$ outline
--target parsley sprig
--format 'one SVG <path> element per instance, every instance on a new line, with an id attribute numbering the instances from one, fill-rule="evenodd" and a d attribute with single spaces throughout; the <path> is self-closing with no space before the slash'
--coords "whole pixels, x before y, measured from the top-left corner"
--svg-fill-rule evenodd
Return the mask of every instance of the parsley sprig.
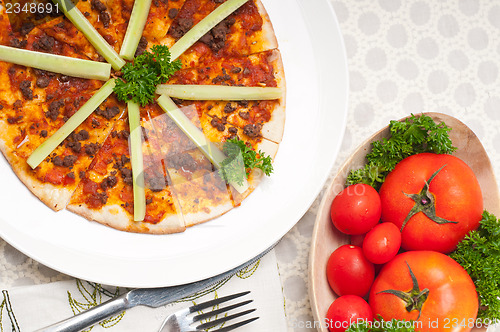
<path id="1" fill-rule="evenodd" d="M 468 272 L 475 284 L 480 302 L 480 307 L 478 313 L 478 318 L 487 319 L 493 321 L 500 320 L 500 223 L 494 215 L 484 211 L 482 217 L 479 228 L 469 233 L 458 245 L 456 250 L 449 255 L 455 260 Z"/>
<path id="2" fill-rule="evenodd" d="M 244 179 L 248 178 L 250 171 L 255 168 L 260 168 L 268 177 L 273 171 L 272 160 L 270 156 L 266 156 L 263 152 L 259 150 L 258 153 L 245 144 L 245 142 L 237 138 L 226 140 L 223 146 L 223 151 L 226 155 L 228 157 L 222 161 L 219 173 L 222 179 L 228 182 L 234 182 L 239 184 L 243 184 Z"/>
<path id="3" fill-rule="evenodd" d="M 182 63 L 178 60 L 171 62 L 171 56 L 168 47 L 163 45 L 154 45 L 151 49 L 152 53 L 147 51 L 136 57 L 132 63 L 128 63 L 121 68 L 122 77 L 116 80 L 116 84 L 114 91 L 118 99 L 125 102 L 132 101 L 143 106 L 148 104 L 153 101 L 156 88 L 157 85 L 165 83 L 171 75 L 181 68 Z"/>
<path id="4" fill-rule="evenodd" d="M 385 180 L 386 175 L 392 170 L 398 162 L 409 156 L 420 153 L 427 152 L 431 152 L 439 154 L 449 154 L 457 149 L 453 146 L 448 134 L 451 129 L 443 122 L 439 123 L 435 123 L 433 119 L 426 115 L 416 116 L 412 114 L 409 118 L 403 121 L 391 121 L 389 126 L 390 130 L 390 137 L 372 143 L 372 151 L 366 156 L 367 162 L 364 168 L 351 171 L 347 178 L 347 185 L 362 183 L 368 184 L 377 189 Z"/>

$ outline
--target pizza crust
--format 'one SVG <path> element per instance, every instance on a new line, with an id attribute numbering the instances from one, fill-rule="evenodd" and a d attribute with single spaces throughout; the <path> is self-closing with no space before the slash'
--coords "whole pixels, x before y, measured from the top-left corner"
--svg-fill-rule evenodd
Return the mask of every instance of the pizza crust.
<path id="1" fill-rule="evenodd" d="M 94 221 L 100 223 L 118 230 L 130 232 L 157 234 L 166 234 L 182 232 L 186 229 L 182 216 L 178 215 L 171 215 L 166 217 L 156 224 L 153 224 L 141 222 L 135 222 L 131 220 L 130 214 L 119 205 L 107 205 L 98 210 L 90 209 L 84 205 L 68 204 L 67 209 L 91 221 Z"/>

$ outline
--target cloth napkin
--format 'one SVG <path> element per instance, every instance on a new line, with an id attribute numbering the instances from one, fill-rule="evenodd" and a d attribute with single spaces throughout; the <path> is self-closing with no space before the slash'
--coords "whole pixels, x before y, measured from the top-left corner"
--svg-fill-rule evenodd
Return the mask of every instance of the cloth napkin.
<path id="1" fill-rule="evenodd" d="M 155 309 L 141 306 L 130 309 L 120 315 L 112 317 L 86 331 L 120 331 L 157 332 L 163 321 L 169 314 L 186 307 L 219 297 L 249 290 L 250 294 L 239 299 L 255 301 L 243 308 L 247 309 L 256 308 L 257 310 L 245 318 L 259 317 L 259 319 L 235 331 L 241 332 L 260 331 L 278 332 L 287 331 L 284 307 L 284 300 L 275 253 L 273 249 L 256 263 L 242 270 L 229 279 L 211 287 L 200 293 L 184 299 L 178 302 Z M 127 291 L 127 289 L 97 284 L 76 279 L 40 285 L 19 287 L 3 290 L 0 299 L 0 325 L 1 331 L 31 332 L 69 317 L 106 301 L 111 298 Z"/>

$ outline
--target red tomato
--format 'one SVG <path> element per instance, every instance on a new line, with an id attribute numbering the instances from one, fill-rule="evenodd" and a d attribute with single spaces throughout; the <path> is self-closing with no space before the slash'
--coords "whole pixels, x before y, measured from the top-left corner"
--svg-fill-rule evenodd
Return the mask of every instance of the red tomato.
<path id="1" fill-rule="evenodd" d="M 336 228 L 341 232 L 352 235 L 357 235 L 366 233 L 379 222 L 381 214 L 381 203 L 379 195 L 373 187 L 365 184 L 355 184 L 346 188 L 337 195 L 334 199 L 331 206 L 331 219 Z"/>
<path id="2" fill-rule="evenodd" d="M 434 332 L 445 331 L 470 331 L 474 324 L 478 308 L 478 299 L 473 281 L 464 269 L 450 257 L 435 251 L 410 251 L 398 255 L 384 266 L 374 282 L 370 292 L 369 303 L 375 315 L 381 315 L 386 320 L 396 319 L 416 322 L 415 329 L 422 332 L 430 331 Z M 405 301 L 406 294 L 410 295 Z"/>
<path id="3" fill-rule="evenodd" d="M 349 245 L 343 245 L 335 250 L 331 255 L 327 264 L 327 279 L 333 291 L 339 296 L 346 295 L 357 295 L 362 297 L 367 294 L 373 282 L 375 274 L 374 265 L 366 259 L 361 248 L 357 246 Z"/>
<path id="4" fill-rule="evenodd" d="M 355 295 L 345 295 L 336 299 L 330 306 L 327 312 L 326 321 L 326 326 L 330 332 L 344 332 L 351 324 L 363 321 L 373 321 L 373 315 L 372 310 L 366 301 L 360 297 Z"/>
<path id="5" fill-rule="evenodd" d="M 470 231 L 477 228 L 481 219 L 483 208 L 483 201 L 480 186 L 472 170 L 461 160 L 453 156 L 428 153 L 411 156 L 398 163 L 395 168 L 387 177 L 380 190 L 380 195 L 382 203 L 382 221 L 394 223 L 402 232 L 402 247 L 407 250 L 432 250 L 447 253 L 455 249 L 456 245 Z"/>
<path id="6" fill-rule="evenodd" d="M 362 247 L 365 257 L 374 264 L 384 264 L 396 256 L 401 246 L 401 234 L 398 228 L 392 223 L 382 223 L 377 225 L 367 233 L 364 239 Z"/>

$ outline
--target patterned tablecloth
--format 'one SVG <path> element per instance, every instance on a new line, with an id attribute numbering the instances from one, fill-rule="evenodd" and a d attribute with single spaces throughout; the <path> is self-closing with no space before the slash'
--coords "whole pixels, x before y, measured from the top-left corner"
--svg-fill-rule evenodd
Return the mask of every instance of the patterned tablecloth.
<path id="1" fill-rule="evenodd" d="M 331 174 L 332 178 L 336 170 L 356 147 L 374 132 L 388 124 L 389 120 L 403 117 L 412 113 L 431 111 L 441 112 L 455 116 L 472 128 L 481 140 L 495 168 L 497 178 L 500 178 L 500 56 L 500 1 L 454 0 L 337 0 L 332 2 L 343 34 L 348 61 L 350 78 L 350 90 L 347 125 L 341 149 Z M 314 331 L 303 326 L 305 322 L 312 320 L 308 294 L 307 268 L 311 237 L 318 205 L 322 194 L 318 198 L 301 220 L 283 239 L 276 249 L 285 300 L 285 307 L 290 331 Z M 3 288 L 14 286 L 47 283 L 70 278 L 33 261 L 0 239 L 0 284 Z"/>

